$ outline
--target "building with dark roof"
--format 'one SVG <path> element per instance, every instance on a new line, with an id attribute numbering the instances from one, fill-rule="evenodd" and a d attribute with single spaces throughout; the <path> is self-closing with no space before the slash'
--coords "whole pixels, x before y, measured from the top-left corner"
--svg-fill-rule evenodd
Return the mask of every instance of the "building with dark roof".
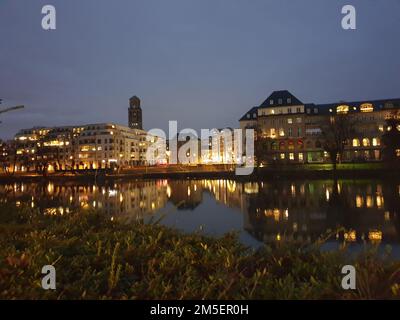
<path id="1" fill-rule="evenodd" d="M 252 128 L 256 129 L 257 135 L 268 140 L 267 158 L 269 162 L 300 163 L 325 162 L 329 160 L 329 156 L 323 149 L 322 133 L 321 126 L 331 117 L 338 115 L 345 115 L 354 119 L 356 136 L 347 143 L 343 161 L 381 161 L 382 151 L 381 137 L 384 131 L 386 121 L 392 114 L 400 112 L 400 99 L 387 99 L 330 103 L 324 104 L 304 103 L 287 90 L 275 91 L 262 102 L 259 106 L 253 107 L 242 116 L 239 121 L 241 129 Z"/>
<path id="2" fill-rule="evenodd" d="M 143 123 L 142 114 L 141 103 L 140 99 L 136 96 L 134 96 L 129 99 L 128 119 L 129 123 L 128 124 L 131 129 L 138 129 L 143 130 Z"/>

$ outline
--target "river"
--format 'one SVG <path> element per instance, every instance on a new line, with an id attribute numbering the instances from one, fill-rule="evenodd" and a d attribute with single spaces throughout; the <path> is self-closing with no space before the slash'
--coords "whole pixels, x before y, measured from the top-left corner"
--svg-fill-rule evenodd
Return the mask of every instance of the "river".
<path id="1" fill-rule="evenodd" d="M 330 180 L 283 180 L 248 182 L 241 182 L 230 180 L 160 180 L 136 180 L 97 185 L 72 182 L 54 183 L 22 183 L 0 184 L 0 202 L 13 202 L 18 206 L 26 204 L 48 215 L 62 215 L 71 214 L 79 209 L 86 210 L 92 208 L 101 210 L 112 219 L 126 217 L 133 220 L 154 221 L 162 218 L 159 223 L 178 228 L 185 232 L 201 232 L 209 235 L 218 236 L 230 231 L 237 231 L 241 242 L 252 247 L 257 247 L 265 243 L 285 241 L 314 241 L 324 234 L 332 233 L 326 244 L 333 247 L 345 242 L 356 248 L 366 243 L 390 245 L 395 255 L 400 255 L 400 182 L 369 180 L 342 180 L 335 184 Z M 343 226 L 347 231 L 334 232 Z"/>

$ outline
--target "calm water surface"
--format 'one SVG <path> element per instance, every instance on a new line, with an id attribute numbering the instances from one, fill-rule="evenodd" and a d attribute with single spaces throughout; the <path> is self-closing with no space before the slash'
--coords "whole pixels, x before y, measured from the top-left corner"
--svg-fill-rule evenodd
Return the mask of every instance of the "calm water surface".
<path id="1" fill-rule="evenodd" d="M 345 241 L 355 248 L 366 242 L 391 245 L 396 256 L 400 256 L 400 182 L 358 180 L 333 182 L 328 180 L 290 181 L 265 181 L 241 183 L 229 180 L 135 180 L 101 185 L 69 183 L 26 183 L 0 184 L 0 202 L 13 202 L 17 205 L 25 204 L 40 209 L 45 215 L 67 215 L 78 208 L 99 208 L 112 218 L 122 216 L 137 220 L 149 221 L 163 217 L 160 223 L 178 228 L 186 232 L 200 231 L 210 235 L 221 235 L 229 231 L 238 231 L 241 242 L 254 247 L 267 243 L 276 241 L 303 240 L 313 241 L 322 234 L 344 227 L 349 231 L 333 233 L 328 245 L 334 246 Z"/>

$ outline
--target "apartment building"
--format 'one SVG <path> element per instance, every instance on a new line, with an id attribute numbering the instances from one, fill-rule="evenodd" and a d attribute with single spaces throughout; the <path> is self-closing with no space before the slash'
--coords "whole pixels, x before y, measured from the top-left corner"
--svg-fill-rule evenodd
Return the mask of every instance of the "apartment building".
<path id="1" fill-rule="evenodd" d="M 287 90 L 273 92 L 261 105 L 251 108 L 239 121 L 241 129 L 252 128 L 256 130 L 258 138 L 265 138 L 268 142 L 268 146 L 265 151 L 268 163 L 320 163 L 329 161 L 329 156 L 323 148 L 322 125 L 333 116 L 341 114 L 349 117 L 354 128 L 354 136 L 347 142 L 342 161 L 380 161 L 382 157 L 382 151 L 383 147 L 381 139 L 385 129 L 385 120 L 400 110 L 400 99 L 392 99 L 365 101 L 344 102 L 325 104 L 303 103 Z"/>
<path id="2" fill-rule="evenodd" d="M 15 166 L 14 171 L 46 170 L 50 171 L 59 170 L 102 169 L 154 164 L 146 162 L 146 152 L 149 144 L 155 141 L 156 137 L 151 137 L 147 140 L 148 135 L 146 131 L 138 129 L 134 129 L 112 123 L 99 123 L 76 126 L 46 127 L 38 127 L 20 130 L 15 136 L 14 140 L 15 150 L 9 153 L 9 165 Z"/>

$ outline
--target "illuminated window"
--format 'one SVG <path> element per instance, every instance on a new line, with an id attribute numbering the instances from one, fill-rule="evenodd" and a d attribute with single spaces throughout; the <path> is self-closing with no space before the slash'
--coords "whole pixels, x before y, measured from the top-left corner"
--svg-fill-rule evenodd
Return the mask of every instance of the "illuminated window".
<path id="1" fill-rule="evenodd" d="M 273 108 L 271 111 L 271 114 L 275 114 L 275 110 Z"/>
<path id="2" fill-rule="evenodd" d="M 362 196 L 358 195 L 356 197 L 356 207 L 359 208 L 363 207 L 364 204 L 364 200 Z"/>
<path id="3" fill-rule="evenodd" d="M 288 118 L 288 124 L 292 124 L 293 123 L 293 119 L 292 118 Z"/>
<path id="4" fill-rule="evenodd" d="M 360 106 L 360 111 L 365 113 L 366 112 L 373 112 L 374 109 L 372 104 L 368 103 L 365 103 Z"/>
<path id="5" fill-rule="evenodd" d="M 384 126 L 383 125 L 379 125 L 378 129 L 379 129 L 380 132 L 383 132 L 384 130 Z"/>
<path id="6" fill-rule="evenodd" d="M 375 146 L 380 146 L 380 139 L 378 138 L 373 138 L 372 141 L 372 145 Z"/>
<path id="7" fill-rule="evenodd" d="M 282 136 L 280 137 L 285 136 L 285 133 L 283 128 L 280 128 L 279 131 L 279 136 Z"/>
<path id="8" fill-rule="evenodd" d="M 294 153 L 289 153 L 289 158 L 290 160 L 294 160 Z"/>
<path id="9" fill-rule="evenodd" d="M 365 147 L 369 147 L 370 145 L 370 140 L 367 138 L 363 138 L 362 143 L 363 146 Z"/>
<path id="10" fill-rule="evenodd" d="M 341 105 L 336 108 L 336 112 L 339 114 L 345 114 L 349 112 L 349 106 L 347 105 Z"/>
<path id="11" fill-rule="evenodd" d="M 270 136 L 273 138 L 275 138 L 276 134 L 276 132 L 275 128 L 271 128 L 270 131 Z"/>
<path id="12" fill-rule="evenodd" d="M 283 160 L 285 159 L 285 153 L 281 153 L 280 155 L 280 159 Z"/>
<path id="13" fill-rule="evenodd" d="M 359 147 L 360 145 L 360 140 L 358 139 L 353 139 L 352 142 L 353 147 Z"/>
<path id="14" fill-rule="evenodd" d="M 374 201 L 372 196 L 371 195 L 367 195 L 366 198 L 366 207 L 368 208 L 372 208 L 374 204 Z"/>
<path id="15" fill-rule="evenodd" d="M 303 153 L 299 153 L 299 155 L 298 153 L 299 161 L 303 161 L 304 157 Z"/>

